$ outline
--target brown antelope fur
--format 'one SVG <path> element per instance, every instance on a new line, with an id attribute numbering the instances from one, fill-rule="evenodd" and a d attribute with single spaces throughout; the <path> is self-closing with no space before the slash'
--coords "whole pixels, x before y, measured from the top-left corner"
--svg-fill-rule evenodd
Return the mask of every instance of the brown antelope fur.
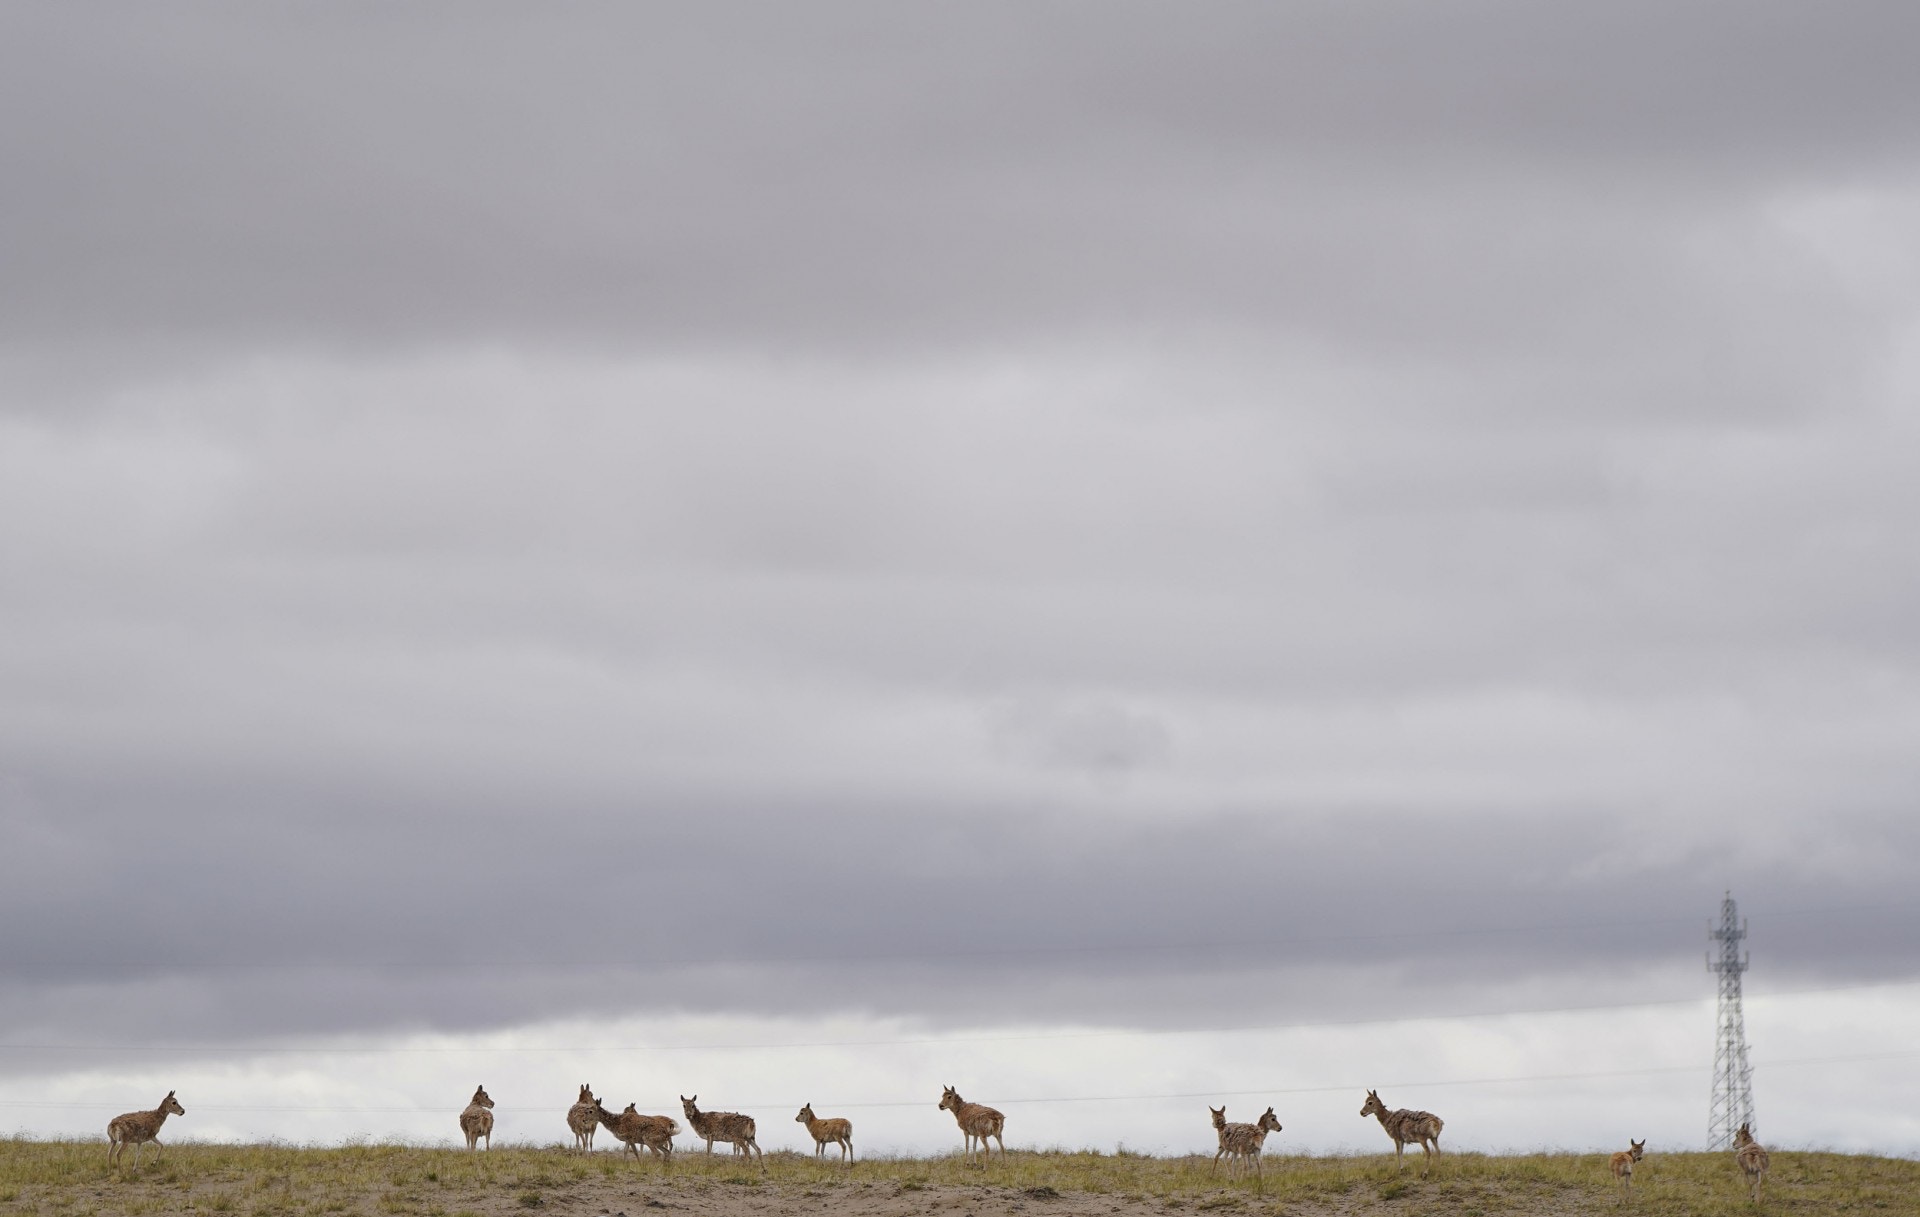
<path id="1" fill-rule="evenodd" d="M 842 1118 L 818 1119 L 809 1104 L 802 1106 L 795 1121 L 805 1124 L 816 1143 L 816 1156 L 822 1156 L 827 1144 L 835 1144 L 841 1147 L 844 1161 L 851 1161 L 851 1151 L 852 1121 Z"/>
<path id="2" fill-rule="evenodd" d="M 113 1163 L 130 1143 L 135 1147 L 135 1164 L 137 1168 L 143 1144 L 150 1142 L 155 1145 L 157 1157 L 164 1148 L 158 1139 L 158 1132 L 170 1114 L 185 1116 L 184 1108 L 177 1102 L 174 1091 L 169 1091 L 158 1107 L 150 1111 L 129 1112 L 116 1117 L 110 1121 L 107 1130 L 109 1140 L 108 1163 Z"/>
<path id="3" fill-rule="evenodd" d="M 711 1155 L 713 1142 L 717 1140 L 729 1142 L 735 1154 L 745 1153 L 756 1157 L 764 1168 L 764 1155 L 756 1143 L 757 1127 L 753 1118 L 738 1113 L 726 1112 L 700 1112 L 696 1106 L 697 1095 L 691 1098 L 681 1096 L 684 1112 L 695 1134 L 705 1140 L 707 1151 Z"/>
<path id="4" fill-rule="evenodd" d="M 989 1152 L 988 1137 L 998 1140 L 1002 1155 L 1006 1152 L 1003 1135 L 1005 1116 L 999 1111 L 981 1104 L 967 1102 L 951 1087 L 944 1087 L 939 1109 L 952 1111 L 964 1136 L 964 1154 L 972 1156 L 976 1142 L 983 1161 Z"/>
<path id="5" fill-rule="evenodd" d="M 460 1113 L 459 1122 L 469 1150 L 476 1149 L 479 1141 L 484 1137 L 490 1151 L 490 1135 L 495 1121 L 491 1109 L 495 1105 L 482 1086 L 477 1088 L 468 1106 Z"/>
<path id="6" fill-rule="evenodd" d="M 1395 1143 L 1396 1169 L 1403 1169 L 1404 1144 L 1419 1143 L 1423 1150 L 1423 1171 L 1430 1168 L 1431 1158 L 1439 1154 L 1439 1138 L 1444 1125 L 1441 1118 L 1429 1112 L 1404 1109 L 1389 1111 L 1375 1091 L 1370 1090 L 1359 1114 L 1363 1117 L 1375 1115 L 1383 1128 Z"/>
<path id="7" fill-rule="evenodd" d="M 1743 1123 L 1735 1134 L 1734 1145 L 1736 1161 L 1750 1185 L 1751 1198 L 1755 1205 L 1759 1203 L 1763 1183 L 1770 1165 L 1770 1153 L 1754 1139 L 1748 1124 Z"/>
<path id="8" fill-rule="evenodd" d="M 1256 1173 L 1263 1177 L 1261 1155 L 1265 1138 L 1268 1133 L 1283 1130 L 1273 1109 L 1269 1107 L 1255 1124 L 1233 1123 L 1225 1124 L 1221 1132 L 1222 1148 L 1229 1157 L 1230 1170 L 1236 1166 L 1243 1170 L 1250 1164 Z"/>
<path id="9" fill-rule="evenodd" d="M 1218 1147 L 1211 1169 L 1217 1171 L 1220 1159 L 1226 1152 L 1226 1135 L 1225 1131 L 1228 1126 L 1225 1116 L 1226 1108 L 1214 1109 L 1209 1106 L 1212 1125 L 1216 1131 L 1218 1142 Z"/>
<path id="10" fill-rule="evenodd" d="M 665 1158 L 670 1164 L 673 1151 L 672 1138 L 680 1132 L 679 1124 L 670 1117 L 661 1115 L 645 1115 L 638 1113 L 636 1105 L 631 1103 L 618 1115 L 608 1112 L 598 1100 L 594 1100 L 591 1110 L 597 1122 L 605 1126 L 613 1136 L 624 1144 L 624 1151 L 639 1159 L 638 1146 L 645 1146 L 650 1155 Z"/>
<path id="11" fill-rule="evenodd" d="M 581 1084 L 577 1102 L 568 1109 L 566 1121 L 575 1138 L 575 1148 L 584 1152 L 591 1152 L 594 1136 L 599 1126 L 599 1120 L 596 1113 L 597 1101 L 591 1092 L 589 1084 Z"/>
<path id="12" fill-rule="evenodd" d="M 1645 1142 L 1630 1140 L 1630 1150 L 1616 1152 L 1611 1155 L 1609 1164 L 1612 1174 L 1620 1181 L 1623 1196 L 1630 1196 L 1632 1176 L 1635 1164 L 1643 1158 Z"/>

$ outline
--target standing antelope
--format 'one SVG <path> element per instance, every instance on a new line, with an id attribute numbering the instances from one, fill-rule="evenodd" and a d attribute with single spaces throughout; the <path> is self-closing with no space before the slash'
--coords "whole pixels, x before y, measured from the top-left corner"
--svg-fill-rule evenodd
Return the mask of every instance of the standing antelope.
<path id="1" fill-rule="evenodd" d="M 809 1103 L 802 1106 L 795 1120 L 806 1125 L 810 1134 L 816 1142 L 816 1157 L 822 1156 L 826 1146 L 830 1143 L 841 1146 L 843 1154 L 843 1161 L 850 1161 L 852 1152 L 851 1146 L 852 1122 L 843 1118 L 817 1119 Z"/>
<path id="2" fill-rule="evenodd" d="M 1225 1124 L 1221 1131 L 1222 1148 L 1229 1156 L 1230 1171 L 1237 1164 L 1243 1169 L 1249 1163 L 1257 1174 L 1263 1177 L 1261 1155 L 1266 1133 L 1281 1131 L 1282 1127 L 1271 1105 L 1255 1124 L 1233 1123 Z"/>
<path id="3" fill-rule="evenodd" d="M 107 1130 L 109 1141 L 108 1163 L 112 1163 L 121 1155 L 128 1144 L 135 1146 L 135 1165 L 137 1169 L 143 1144 L 150 1142 L 155 1145 L 157 1157 L 163 1149 L 157 1135 L 169 1114 L 186 1115 L 184 1108 L 177 1102 L 174 1091 L 169 1091 L 156 1109 L 125 1113 L 110 1120 Z"/>
<path id="4" fill-rule="evenodd" d="M 1363 1117 L 1374 1115 L 1395 1144 L 1396 1168 L 1403 1169 L 1403 1151 L 1405 1143 L 1416 1142 L 1423 1148 L 1423 1173 L 1430 1169 L 1431 1157 L 1439 1154 L 1439 1139 L 1443 1126 L 1441 1118 L 1429 1112 L 1404 1109 L 1389 1111 L 1375 1091 L 1369 1090 L 1365 1103 L 1359 1114 Z"/>
<path id="5" fill-rule="evenodd" d="M 998 1140 L 1002 1155 L 1006 1152 L 1003 1135 L 1005 1116 L 999 1111 L 981 1104 L 965 1102 L 953 1087 L 944 1087 L 939 1109 L 952 1111 L 964 1136 L 964 1153 L 970 1157 L 977 1141 L 983 1162 L 989 1152 L 988 1137 Z"/>
<path id="6" fill-rule="evenodd" d="M 1645 1141 L 1634 1141 L 1630 1139 L 1630 1150 L 1616 1152 L 1611 1155 L 1609 1162 L 1611 1172 L 1620 1181 L 1623 1198 L 1630 1198 L 1632 1176 L 1635 1164 L 1644 1157 Z"/>
<path id="7" fill-rule="evenodd" d="M 577 1102 L 569 1108 L 566 1117 L 567 1123 L 575 1138 L 575 1148 L 584 1152 L 591 1152 L 593 1139 L 599 1125 L 596 1109 L 598 1102 L 587 1084 L 581 1084 Z"/>
<path id="8" fill-rule="evenodd" d="M 490 1136 L 494 1123 L 492 1111 L 493 1103 L 482 1086 L 477 1088 L 468 1106 L 460 1113 L 459 1122 L 469 1150 L 475 1150 L 479 1141 L 484 1137 L 490 1151 Z"/>
<path id="9" fill-rule="evenodd" d="M 624 1143 L 624 1151 L 639 1159 L 638 1145 L 645 1145 L 650 1155 L 666 1158 L 670 1166 L 673 1150 L 672 1139 L 680 1130 L 677 1122 L 666 1116 L 639 1114 L 636 1105 L 631 1103 L 617 1116 L 607 1111 L 597 1099 L 591 1107 L 596 1121 L 605 1126 L 614 1137 Z"/>
<path id="10" fill-rule="evenodd" d="M 1753 1138 L 1748 1124 L 1743 1123 L 1735 1134 L 1734 1145 L 1736 1161 L 1750 1183 L 1752 1203 L 1759 1204 L 1762 1186 L 1770 1165 L 1770 1153 Z"/>
<path id="11" fill-rule="evenodd" d="M 730 1142 L 734 1153 L 756 1155 L 764 1168 L 764 1156 L 756 1141 L 756 1123 L 751 1117 L 731 1112 L 701 1112 L 696 1108 L 697 1095 L 690 1098 L 681 1095 L 684 1112 L 696 1135 L 705 1139 L 708 1155 L 712 1152 L 712 1144 L 716 1140 Z"/>
<path id="12" fill-rule="evenodd" d="M 1224 1105 L 1219 1109 L 1208 1108 L 1211 1118 L 1212 1125 L 1216 1131 L 1218 1142 L 1218 1148 L 1210 1171 L 1217 1171 L 1220 1159 L 1226 1152 L 1226 1129 L 1228 1125 L 1225 1118 L 1226 1110 Z"/>

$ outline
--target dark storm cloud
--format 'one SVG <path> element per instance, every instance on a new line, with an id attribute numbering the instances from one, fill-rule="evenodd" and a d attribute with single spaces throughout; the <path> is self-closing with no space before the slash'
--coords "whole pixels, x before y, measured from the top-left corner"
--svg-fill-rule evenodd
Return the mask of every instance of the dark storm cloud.
<path id="1" fill-rule="evenodd" d="M 11 812 L 32 847 L 8 858 L 0 923 L 8 975 L 4 1023 L 64 1042 L 127 1040 L 122 1010 L 144 992 L 141 1039 L 222 1041 L 431 1027 L 476 1030 L 544 1017 L 769 1007 L 788 1014 L 874 1012 L 948 1027 L 973 1021 L 1112 1021 L 1145 1027 L 1298 1018 L 1366 1019 L 1419 989 L 1424 1010 L 1469 1012 L 1528 1005 L 1505 987 L 1524 976 L 1534 1002 L 1662 1000 L 1689 995 L 1718 878 L 1734 872 L 1764 933 L 1765 978 L 1772 989 L 1873 979 L 1920 966 L 1908 934 L 1875 932 L 1911 914 L 1899 876 L 1883 859 L 1913 856 L 1914 827 L 1897 817 L 1849 817 L 1838 863 L 1854 878 L 1843 897 L 1794 855 L 1834 848 L 1828 827 L 1803 827 L 1761 851 L 1667 838 L 1646 819 L 1478 815 L 1440 823 L 1403 813 L 1273 813 L 1133 824 L 972 806 L 863 809 L 790 805 L 763 811 L 638 796 L 639 808 L 566 802 L 438 805 L 366 789 L 283 794 L 268 807 L 250 790 L 96 787 L 59 817 Z M 198 827 L 155 824 L 152 807 L 191 808 Z"/>
<path id="2" fill-rule="evenodd" d="M 1698 983 L 1704 921 L 1727 886 L 1769 927 L 1772 974 L 1809 983 L 1912 976 L 1912 945 L 1872 930 L 1905 904 L 1920 702 L 1912 331 L 1920 270 L 1910 217 L 1920 132 L 1910 8 L 1745 6 L 1130 8 L 523 10 L 8 9 L 0 23 L 0 948 L 0 1030 L 124 1039 L 112 1012 L 139 1001 L 163 1038 L 487 1027 L 578 1012 L 860 1010 L 943 1023 L 1058 1020 L 1193 1025 L 1218 1007 L 1330 1018 L 1408 997 L 1480 1007 Z"/>
<path id="3" fill-rule="evenodd" d="M 1726 300 L 1675 273 L 1708 239 L 1738 241 L 1756 203 L 1809 186 L 1907 178 L 1920 121 L 1905 54 L 1915 19 L 1902 5 L 1824 7 L 1705 4 L 1562 13 L 1525 5 L 1239 8 L 1184 15 L 1155 7 L 761 8 L 398 11 L 360 16 L 172 6 L 104 21 L 74 9 L 13 9 L 0 48 L 0 149 L 6 156 L 3 327 L 11 352 L 133 341 L 198 349 L 230 341 L 298 347 L 527 338 L 647 346 L 938 345 L 955 337 L 1023 342 L 1040 332 L 1278 326 L 1364 347 L 1462 355 L 1469 347 L 1611 342 L 1678 319 L 1700 325 Z"/>

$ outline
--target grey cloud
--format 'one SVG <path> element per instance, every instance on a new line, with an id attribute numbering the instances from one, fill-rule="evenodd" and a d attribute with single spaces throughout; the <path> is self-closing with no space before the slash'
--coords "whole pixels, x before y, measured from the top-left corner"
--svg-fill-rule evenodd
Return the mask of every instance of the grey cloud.
<path id="1" fill-rule="evenodd" d="M 1469 1011 L 1596 991 L 1631 1000 L 1685 996 L 1718 881 L 1739 882 L 1768 984 L 1777 987 L 1874 979 L 1917 964 L 1904 937 L 1872 931 L 1903 905 L 1903 878 L 1884 862 L 1915 847 L 1903 819 L 1854 815 L 1784 834 L 1765 852 L 1666 838 L 1649 817 L 1424 816 L 1417 812 L 1272 812 L 1131 824 L 968 805 L 863 810 L 792 803 L 758 809 L 645 796 L 628 805 L 445 805 L 381 792 L 119 785 L 50 816 L 23 817 L 42 843 L 7 866 L 8 1028 L 121 1043 L 126 995 L 155 993 L 141 1038 L 216 1042 L 432 1027 L 475 1029 L 587 1013 L 755 1010 L 775 991 L 785 1012 L 883 1012 L 932 1024 L 1059 1020 L 1153 1027 L 1220 1019 L 1356 1018 L 1417 986 L 1429 1008 Z M 1845 836 L 1846 899 L 1793 857 L 1838 828 Z M 32 872 L 58 865 L 59 884 L 34 883 Z"/>
<path id="2" fill-rule="evenodd" d="M 1165 765 L 1173 752 L 1171 733 L 1164 722 L 1153 715 L 1105 699 L 1069 705 L 1047 704 L 1024 698 L 1002 707 L 994 716 L 994 744 L 1001 751 L 1031 763 L 1080 769 L 1099 774 L 1116 774 L 1140 767 Z"/>
<path id="3" fill-rule="evenodd" d="M 1920 506 L 1911 433 L 1914 107 L 1906 7 L 1364 10 L 1337 5 L 1190 16 L 1163 9 L 737 10 L 523 14 L 146 9 L 106 23 L 63 7 L 0 16 L 0 397 L 0 1030 L 123 1037 L 103 1011 L 150 1003 L 156 1038 L 259 1037 L 503 1025 L 592 1010 L 859 1009 L 944 1025 L 1030 1020 L 1161 1025 L 1333 1016 L 1392 1002 L 1568 1001 L 1696 984 L 1704 918 L 1731 885 L 1764 929 L 1770 976 L 1814 983 L 1911 977 L 1911 945 L 1882 930 L 1911 870 L 1919 578 L 1905 524 Z"/>
<path id="4" fill-rule="evenodd" d="M 1002 342 L 1116 326 L 1158 334 L 1204 324 L 1290 330 L 1405 354 L 1576 340 L 1594 323 L 1635 337 L 1666 320 L 1712 323 L 1715 305 L 1672 276 L 1712 236 L 1748 222 L 1756 204 L 1835 181 L 1904 182 L 1920 120 L 1902 54 L 1913 20 L 1900 6 L 1860 5 L 1810 16 L 1789 6 L 1617 6 L 1589 15 L 1490 5 L 1468 10 L 1311 8 L 1178 19 L 1144 6 L 1086 14 L 975 6 L 955 11 L 710 9 L 673 15 L 610 12 L 537 22 L 511 10 L 295 20 L 241 10 L 175 9 L 104 24 L 53 9 L 14 13 L 1 134 L 9 162 L 5 329 L 32 351 L 77 339 L 332 349 L 496 340 L 509 334 L 628 347 L 935 349 L 950 339 Z M 1826 315 L 1817 294 L 1794 323 Z"/>

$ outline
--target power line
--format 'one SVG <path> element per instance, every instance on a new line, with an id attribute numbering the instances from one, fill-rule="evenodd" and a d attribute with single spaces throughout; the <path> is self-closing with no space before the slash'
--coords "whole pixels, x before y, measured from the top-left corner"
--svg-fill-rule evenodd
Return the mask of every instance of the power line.
<path id="1" fill-rule="evenodd" d="M 1030 1105 L 1099 1102 L 1133 1102 L 1342 1093 L 1369 1089 L 1363 1082 L 1307 1087 L 1269 1087 L 1240 1090 L 1212 1090 L 1142 1094 L 1066 1095 L 995 1098 L 995 1104 Z M 1371 1088 L 1396 1090 L 1598 1080 L 1710 1072 L 1709 1066 L 1694 1064 L 1569 1073 L 1492 1076 L 1419 1081 L 1391 1081 L 1382 1086 L 1375 1079 Z M 447 1114 L 447 1106 L 422 1106 L 226 1105 L 197 1103 L 196 1112 L 297 1112 L 343 1114 Z M 1782 1059 L 1766 1063 L 1772 1068 L 1825 1065 L 1920 1058 L 1920 1050 Z M 927 1099 L 875 1101 L 835 1101 L 821 1105 L 850 1109 L 915 1108 L 929 1105 Z M 0 1108 L 97 1110 L 99 1103 L 0 1101 Z M 495 1114 L 537 1114 L 553 1112 L 553 1107 L 498 1106 Z M 739 1103 L 738 1107 L 762 1110 L 790 1105 L 785 1102 Z"/>

